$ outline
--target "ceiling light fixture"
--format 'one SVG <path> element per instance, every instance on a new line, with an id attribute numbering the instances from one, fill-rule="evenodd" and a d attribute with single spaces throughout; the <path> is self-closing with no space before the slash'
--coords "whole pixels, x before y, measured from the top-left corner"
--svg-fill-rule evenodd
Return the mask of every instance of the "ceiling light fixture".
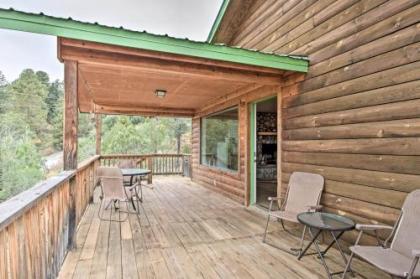
<path id="1" fill-rule="evenodd" d="M 167 92 L 166 90 L 158 89 L 156 90 L 155 91 L 155 96 L 157 96 L 159 98 L 163 98 L 165 97 Z"/>

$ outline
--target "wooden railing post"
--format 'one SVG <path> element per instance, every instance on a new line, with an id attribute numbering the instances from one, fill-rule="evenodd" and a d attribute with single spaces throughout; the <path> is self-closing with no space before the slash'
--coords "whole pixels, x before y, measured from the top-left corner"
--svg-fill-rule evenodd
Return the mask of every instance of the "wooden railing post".
<path id="1" fill-rule="evenodd" d="M 154 170 L 153 169 L 153 159 L 150 155 L 147 159 L 147 164 L 148 168 L 152 171 L 151 172 L 148 176 L 148 184 L 152 184 L 152 178 Z"/>

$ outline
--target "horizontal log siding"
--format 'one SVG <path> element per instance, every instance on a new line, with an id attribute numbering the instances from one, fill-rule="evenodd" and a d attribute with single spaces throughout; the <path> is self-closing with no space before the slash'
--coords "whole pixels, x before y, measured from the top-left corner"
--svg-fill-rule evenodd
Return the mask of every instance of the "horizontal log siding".
<path id="1" fill-rule="evenodd" d="M 311 62 L 309 72 L 301 83 L 283 88 L 282 109 L 283 120 L 282 169 L 281 181 L 283 193 L 292 171 L 305 171 L 323 174 L 326 179 L 325 191 L 322 201 L 327 211 L 347 215 L 361 222 L 394 224 L 407 192 L 420 188 L 420 20 L 420 1 L 412 0 L 391 1 L 379 0 L 368 1 L 348 0 L 299 1 L 289 0 L 270 5 L 263 5 L 240 26 L 232 41 L 227 43 L 248 48 L 282 53 L 308 55 Z"/>

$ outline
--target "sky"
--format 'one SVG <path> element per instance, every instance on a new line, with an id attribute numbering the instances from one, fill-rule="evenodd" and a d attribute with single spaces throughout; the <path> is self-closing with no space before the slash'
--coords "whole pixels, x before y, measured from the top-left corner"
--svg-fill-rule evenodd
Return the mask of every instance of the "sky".
<path id="1" fill-rule="evenodd" d="M 151 33 L 160 34 L 167 34 L 172 36 L 202 41 L 206 40 L 207 36 L 216 17 L 222 0 L 112 0 L 0 0 L 0 8 L 8 8 L 12 7 L 16 10 L 39 13 L 61 17 L 71 17 L 76 20 L 98 23 L 111 26 L 122 26 L 129 29 L 141 31 L 145 30 Z M 30 68 L 47 72 L 52 80 L 57 79 L 63 79 L 63 65 L 57 60 L 56 47 L 56 37 L 26 33 L 18 31 L 0 29 L 0 69 L 8 81 L 12 81 L 17 78 L 23 69 Z"/>

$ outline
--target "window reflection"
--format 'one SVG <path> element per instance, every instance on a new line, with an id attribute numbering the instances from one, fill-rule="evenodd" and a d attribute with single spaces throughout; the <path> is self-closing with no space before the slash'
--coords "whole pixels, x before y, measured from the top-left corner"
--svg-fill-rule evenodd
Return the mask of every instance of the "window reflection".
<path id="1" fill-rule="evenodd" d="M 214 167 L 236 171 L 238 170 L 238 108 L 233 108 L 202 118 L 201 121 L 201 164 L 202 164 Z"/>

